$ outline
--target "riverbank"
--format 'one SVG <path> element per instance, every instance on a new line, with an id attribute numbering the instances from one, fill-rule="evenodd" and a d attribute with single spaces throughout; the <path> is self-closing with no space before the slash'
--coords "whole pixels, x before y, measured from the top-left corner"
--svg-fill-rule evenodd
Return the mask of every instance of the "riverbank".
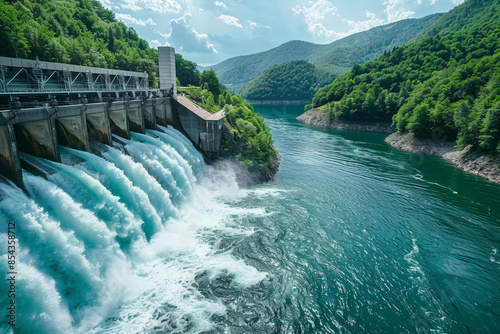
<path id="1" fill-rule="evenodd" d="M 297 105 L 310 103 L 312 101 L 302 100 L 287 100 L 283 101 L 277 100 L 246 100 L 244 101 L 253 105 L 280 105 L 284 104 Z"/>
<path id="2" fill-rule="evenodd" d="M 354 122 L 334 120 L 329 118 L 327 110 L 309 110 L 296 118 L 307 125 L 322 127 L 327 127 L 337 129 L 371 132 L 388 133 L 392 133 L 396 131 L 390 124 L 386 123 L 372 123 Z"/>
<path id="3" fill-rule="evenodd" d="M 465 171 L 485 178 L 492 182 L 500 183 L 500 160 L 488 156 L 484 156 L 470 151 L 470 146 L 461 150 L 455 149 L 455 142 L 446 141 L 442 142 L 435 141 L 430 139 L 422 140 L 415 138 L 413 134 L 407 134 L 393 133 L 386 138 L 385 141 L 396 148 L 411 152 L 442 157 L 451 162 L 461 169 Z"/>
<path id="4" fill-rule="evenodd" d="M 494 183 L 500 183 L 500 159 L 481 155 L 470 151 L 470 146 L 462 150 L 455 149 L 455 142 L 446 141 L 422 140 L 416 138 L 411 134 L 405 134 L 395 133 L 395 129 L 388 124 L 362 123 L 339 121 L 329 119 L 327 110 L 310 110 L 296 118 L 307 125 L 330 128 L 383 133 L 391 133 L 384 141 L 396 148 L 410 152 L 441 157 L 451 162 L 464 171 L 483 177 Z"/>
<path id="5" fill-rule="evenodd" d="M 244 187 L 273 181 L 276 174 L 278 172 L 281 160 L 281 156 L 276 150 L 272 144 L 268 146 L 275 152 L 275 156 L 270 154 L 267 158 L 268 160 L 263 163 L 256 160 L 250 148 L 250 143 L 242 138 L 231 126 L 228 122 L 226 122 L 222 129 L 222 138 L 221 143 L 220 158 L 236 163 L 237 167 L 232 167 L 238 169 L 237 176 L 237 180 L 239 185 Z"/>

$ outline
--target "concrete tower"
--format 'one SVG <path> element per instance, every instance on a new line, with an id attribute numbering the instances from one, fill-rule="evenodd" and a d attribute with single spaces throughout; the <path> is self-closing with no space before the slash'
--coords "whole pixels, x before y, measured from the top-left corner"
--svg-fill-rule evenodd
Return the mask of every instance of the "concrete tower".
<path id="1" fill-rule="evenodd" d="M 175 49 L 171 47 L 164 46 L 158 47 L 159 69 L 160 89 L 170 91 L 173 87 L 173 94 L 174 98 L 177 98 L 176 74 L 175 59 Z"/>

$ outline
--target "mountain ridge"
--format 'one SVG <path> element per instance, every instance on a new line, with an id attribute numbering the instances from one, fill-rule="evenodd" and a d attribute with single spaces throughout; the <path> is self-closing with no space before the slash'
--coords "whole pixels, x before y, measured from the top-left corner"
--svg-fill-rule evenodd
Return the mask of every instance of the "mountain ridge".
<path id="1" fill-rule="evenodd" d="M 407 43 L 421 31 L 439 19 L 444 14 L 438 13 L 418 19 L 408 19 L 376 27 L 369 30 L 351 35 L 328 44 L 316 44 L 309 42 L 297 40 L 292 40 L 269 50 L 253 54 L 234 57 L 217 64 L 202 69 L 214 69 L 222 83 L 235 92 L 241 92 L 243 84 L 250 82 L 266 70 L 275 65 L 298 60 L 306 60 L 325 72 L 336 77 L 346 72 L 357 63 L 373 59 L 385 51 Z M 372 37 L 381 33 L 385 34 L 383 40 L 377 40 Z M 365 48 L 360 53 L 360 48 Z"/>

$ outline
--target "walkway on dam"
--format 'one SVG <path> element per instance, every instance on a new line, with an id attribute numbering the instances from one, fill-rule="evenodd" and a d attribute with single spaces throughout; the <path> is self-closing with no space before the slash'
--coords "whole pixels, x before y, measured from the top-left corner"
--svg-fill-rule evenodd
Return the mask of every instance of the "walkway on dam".
<path id="1" fill-rule="evenodd" d="M 179 103 L 201 118 L 206 121 L 216 121 L 220 120 L 224 118 L 224 111 L 222 110 L 216 113 L 212 114 L 205 110 L 195 103 L 184 96 L 179 95 L 177 98 L 178 103 Z"/>

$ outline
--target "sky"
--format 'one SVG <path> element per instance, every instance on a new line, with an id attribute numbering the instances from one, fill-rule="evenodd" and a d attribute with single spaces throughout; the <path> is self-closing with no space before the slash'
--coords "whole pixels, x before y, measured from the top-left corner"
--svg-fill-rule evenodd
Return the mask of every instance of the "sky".
<path id="1" fill-rule="evenodd" d="M 118 20 L 135 29 L 140 37 L 148 41 L 151 47 L 164 46 L 171 46 L 186 59 L 193 61 L 202 66 L 213 65 L 232 57 L 265 51 L 292 40 L 301 40 L 319 44 L 326 44 L 355 33 L 367 30 L 374 27 L 409 18 L 420 18 L 434 13 L 447 12 L 465 0 L 319 0 L 315 1 L 305 0 L 127 0 L 98 0 L 107 8 L 113 11 Z"/>

